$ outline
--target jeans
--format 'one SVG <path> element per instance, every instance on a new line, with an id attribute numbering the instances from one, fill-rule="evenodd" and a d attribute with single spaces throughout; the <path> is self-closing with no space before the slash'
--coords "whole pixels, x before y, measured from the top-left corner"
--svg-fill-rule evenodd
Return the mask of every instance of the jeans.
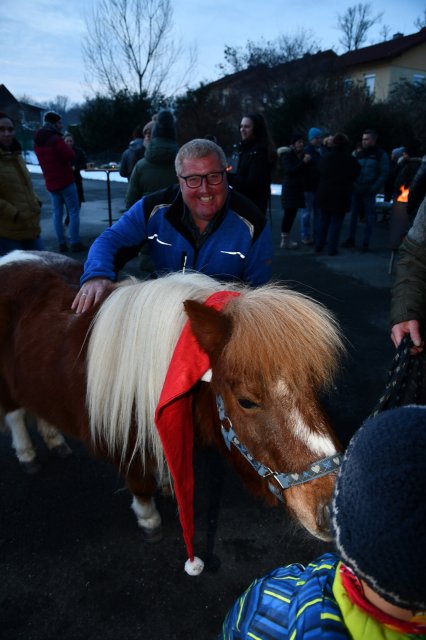
<path id="1" fill-rule="evenodd" d="M 19 240 L 14 240 L 6 238 L 0 237 L 0 256 L 3 256 L 12 251 L 17 250 L 35 250 L 40 251 L 44 250 L 44 245 L 43 241 L 41 237 L 35 239 Z"/>
<path id="2" fill-rule="evenodd" d="M 365 220 L 365 225 L 363 241 L 363 245 L 368 246 L 370 242 L 373 230 L 376 220 L 376 211 L 375 194 L 367 193 L 360 193 L 354 192 L 352 196 L 351 213 L 349 238 L 355 242 L 356 231 L 360 213 L 364 212 Z"/>
<path id="3" fill-rule="evenodd" d="M 64 213 L 64 204 L 66 205 L 69 216 L 69 231 L 71 244 L 76 244 L 80 242 L 79 230 L 80 222 L 79 214 L 80 212 L 80 207 L 77 190 L 74 182 L 64 188 L 50 193 L 53 211 L 53 225 L 59 244 L 66 244 L 63 221 Z"/>
<path id="4" fill-rule="evenodd" d="M 319 210 L 316 199 L 316 192 L 304 192 L 305 204 L 305 208 L 301 209 L 300 223 L 301 227 L 301 235 L 302 241 L 305 240 L 313 239 L 316 244 L 319 232 Z"/>

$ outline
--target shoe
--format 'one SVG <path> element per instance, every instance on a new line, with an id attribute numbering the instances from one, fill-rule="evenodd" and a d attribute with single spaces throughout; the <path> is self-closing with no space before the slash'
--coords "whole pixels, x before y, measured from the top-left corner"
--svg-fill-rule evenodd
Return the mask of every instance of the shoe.
<path id="1" fill-rule="evenodd" d="M 74 252 L 78 252 L 85 251 L 86 249 L 86 247 L 80 242 L 72 244 L 71 245 L 71 251 Z"/>
<path id="2" fill-rule="evenodd" d="M 315 252 L 317 253 L 321 253 L 323 249 L 323 247 L 321 246 L 315 246 Z"/>
<path id="3" fill-rule="evenodd" d="M 61 243 L 60 245 L 59 243 L 59 249 L 58 249 L 60 253 L 66 253 L 68 251 L 68 247 L 65 243 Z"/>
<path id="4" fill-rule="evenodd" d="M 292 241 L 289 240 L 288 234 L 281 234 L 281 237 L 280 248 L 293 249 L 297 248 L 299 243 Z"/>
<path id="5" fill-rule="evenodd" d="M 311 245 L 313 244 L 313 240 L 311 238 L 307 237 L 303 238 L 302 239 L 302 244 L 307 245 Z"/>
<path id="6" fill-rule="evenodd" d="M 355 243 L 353 239 L 351 238 L 349 238 L 340 245 L 344 248 L 353 248 L 355 245 Z"/>

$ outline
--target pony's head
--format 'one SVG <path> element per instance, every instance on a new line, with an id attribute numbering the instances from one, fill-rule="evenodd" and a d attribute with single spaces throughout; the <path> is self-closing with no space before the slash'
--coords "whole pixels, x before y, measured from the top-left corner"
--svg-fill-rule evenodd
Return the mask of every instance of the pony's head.
<path id="1" fill-rule="evenodd" d="M 272 504 L 282 499 L 300 522 L 315 536 L 327 539 L 329 534 L 327 514 L 335 479 L 335 473 L 315 474 L 319 461 L 327 458 L 326 467 L 333 469 L 339 464 L 337 440 L 320 405 L 320 392 L 332 382 L 343 347 L 336 321 L 324 307 L 307 297 L 274 284 L 256 289 L 242 289 L 240 297 L 232 297 L 221 312 L 195 301 L 185 301 L 185 309 L 194 335 L 204 351 L 208 353 L 212 370 L 211 389 L 218 398 L 224 432 L 230 445 L 229 430 L 242 445 L 243 453 L 234 446 L 230 446 L 230 455 L 234 464 L 253 492 L 262 495 Z M 218 429 L 211 426 L 210 439 L 217 439 Z M 307 482 L 297 483 L 302 476 L 311 479 Z M 290 487 L 282 491 L 281 485 L 286 485 L 288 478 Z M 304 475 L 309 469 L 314 469 L 311 475 Z M 259 474 L 267 477 L 260 481 Z"/>

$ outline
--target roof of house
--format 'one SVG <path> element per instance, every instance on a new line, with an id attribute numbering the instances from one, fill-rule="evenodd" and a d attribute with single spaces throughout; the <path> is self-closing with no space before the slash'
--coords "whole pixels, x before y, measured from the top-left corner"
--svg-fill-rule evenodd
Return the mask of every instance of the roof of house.
<path id="1" fill-rule="evenodd" d="M 340 63 L 345 67 L 380 61 L 381 60 L 392 59 L 400 56 L 406 52 L 421 44 L 426 43 L 426 27 L 423 27 L 419 32 L 406 36 L 396 34 L 391 40 L 359 49 L 347 52 L 339 57 Z"/>
<path id="2" fill-rule="evenodd" d="M 312 54 L 307 54 L 300 58 L 269 67 L 267 64 L 261 64 L 229 74 L 207 84 L 211 88 L 218 88 L 224 86 L 228 86 L 241 80 L 246 81 L 252 78 L 258 79 L 259 75 L 272 74 L 276 76 L 287 73 L 294 73 L 301 68 L 307 70 L 314 68 L 318 74 L 330 67 L 338 58 L 337 54 L 331 50 L 327 50 Z"/>

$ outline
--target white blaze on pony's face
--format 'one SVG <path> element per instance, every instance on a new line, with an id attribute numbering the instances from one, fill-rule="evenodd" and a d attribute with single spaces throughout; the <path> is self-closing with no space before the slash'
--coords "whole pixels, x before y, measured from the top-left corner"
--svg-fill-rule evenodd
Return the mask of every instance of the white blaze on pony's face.
<path id="1" fill-rule="evenodd" d="M 319 433 L 311 428 L 306 421 L 297 407 L 293 406 L 289 411 L 288 416 L 290 428 L 293 433 L 295 438 L 299 439 L 308 449 L 312 451 L 312 454 L 318 458 L 331 456 L 337 453 L 336 444 L 327 433 Z M 282 397 L 283 401 L 288 401 L 291 395 L 287 386 L 283 380 L 279 380 L 276 386 L 275 391 L 277 397 Z"/>

